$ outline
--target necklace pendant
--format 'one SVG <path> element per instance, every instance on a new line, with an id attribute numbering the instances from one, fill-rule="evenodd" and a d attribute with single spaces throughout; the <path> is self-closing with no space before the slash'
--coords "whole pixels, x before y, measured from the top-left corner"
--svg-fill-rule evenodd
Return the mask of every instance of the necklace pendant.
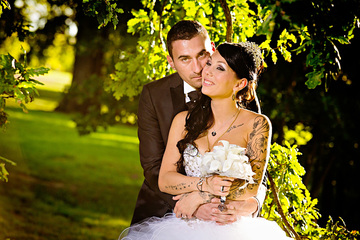
<path id="1" fill-rule="evenodd" d="M 216 131 L 214 131 L 210 134 L 213 136 L 216 136 Z"/>

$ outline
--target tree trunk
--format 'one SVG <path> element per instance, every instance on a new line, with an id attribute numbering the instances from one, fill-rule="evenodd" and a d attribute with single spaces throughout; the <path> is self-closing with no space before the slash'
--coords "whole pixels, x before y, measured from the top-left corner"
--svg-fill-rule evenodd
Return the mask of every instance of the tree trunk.
<path id="1" fill-rule="evenodd" d="M 220 0 L 220 3 L 223 9 L 225 16 L 227 24 L 226 39 L 227 42 L 232 42 L 232 38 L 233 28 L 231 14 L 227 3 L 226 0 Z"/>
<path id="2" fill-rule="evenodd" d="M 81 8 L 81 3 L 77 10 L 76 19 L 78 23 L 78 27 L 77 40 L 75 48 L 76 53 L 75 58 L 72 83 L 70 87 L 63 97 L 56 110 L 64 112 L 82 112 L 91 103 L 87 97 L 96 94 L 93 91 L 102 90 L 102 77 L 104 74 L 102 70 L 104 65 L 104 48 L 107 41 L 108 32 L 106 28 L 98 29 L 98 23 L 95 17 L 86 16 Z M 89 81 L 93 81 L 89 85 Z M 93 87 L 95 83 L 97 87 Z M 100 86 L 101 89 L 97 88 Z"/>

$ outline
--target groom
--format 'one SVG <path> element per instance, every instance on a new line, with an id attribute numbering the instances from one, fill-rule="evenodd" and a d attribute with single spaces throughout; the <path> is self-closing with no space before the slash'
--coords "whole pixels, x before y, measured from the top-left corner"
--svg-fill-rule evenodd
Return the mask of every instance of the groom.
<path id="1" fill-rule="evenodd" d="M 176 203 L 169 194 L 164 193 L 159 190 L 158 183 L 158 177 L 162 159 L 165 149 L 172 120 L 176 114 L 187 109 L 187 103 L 191 101 L 197 101 L 191 99 L 195 90 L 199 91 L 202 82 L 201 73 L 211 53 L 215 51 L 214 45 L 211 41 L 205 28 L 199 23 L 195 21 L 180 21 L 172 27 L 167 36 L 167 46 L 169 55 L 167 59 L 171 67 L 178 72 L 145 85 L 140 96 L 138 112 L 138 131 L 140 154 L 140 161 L 144 171 L 145 179 L 139 193 L 131 225 L 150 217 L 161 217 L 168 213 L 172 212 Z M 216 221 L 221 224 L 225 224 L 235 221 L 237 215 L 245 215 L 256 214 L 264 199 L 266 190 L 265 187 L 260 188 L 258 198 L 253 198 L 243 201 L 230 201 L 228 208 L 231 210 L 222 214 L 217 208 L 218 204 L 214 198 L 213 203 L 208 203 L 199 207 L 194 216 L 200 219 Z"/>

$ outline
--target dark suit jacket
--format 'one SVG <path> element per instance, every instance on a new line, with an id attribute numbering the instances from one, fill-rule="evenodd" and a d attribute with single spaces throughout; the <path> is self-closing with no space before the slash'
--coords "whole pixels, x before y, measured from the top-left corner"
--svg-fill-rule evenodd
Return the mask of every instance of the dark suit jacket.
<path id="1" fill-rule="evenodd" d="M 164 216 L 167 212 L 171 212 L 175 205 L 171 195 L 160 192 L 158 185 L 158 177 L 163 155 L 164 153 L 172 120 L 176 114 L 186 109 L 184 92 L 183 91 L 183 81 L 177 73 L 176 73 L 159 80 L 152 82 L 144 86 L 139 100 L 138 117 L 138 135 L 140 142 L 139 148 L 140 150 L 140 159 L 144 172 L 145 179 L 139 193 L 131 225 L 137 223 L 149 217 L 155 216 L 160 217 Z"/>

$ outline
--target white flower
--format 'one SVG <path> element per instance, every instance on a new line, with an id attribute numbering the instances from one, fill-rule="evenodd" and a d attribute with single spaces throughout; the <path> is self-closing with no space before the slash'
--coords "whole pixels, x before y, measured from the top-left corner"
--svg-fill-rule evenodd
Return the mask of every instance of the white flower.
<path id="1" fill-rule="evenodd" d="M 208 165 L 213 159 L 213 158 L 212 154 L 205 154 L 202 159 L 202 164 L 204 165 Z"/>
<path id="2" fill-rule="evenodd" d="M 255 174 L 252 170 L 252 168 L 248 158 L 246 155 L 246 149 L 236 145 L 232 144 L 225 140 L 221 140 L 222 145 L 215 146 L 213 151 L 205 153 L 202 158 L 200 162 L 200 169 L 203 176 L 208 176 L 216 174 L 223 176 L 232 177 L 241 179 L 246 180 L 247 183 L 240 188 L 245 188 L 248 183 L 254 183 L 253 177 Z"/>
<path id="3" fill-rule="evenodd" d="M 222 171 L 225 172 L 231 169 L 232 165 L 234 161 L 233 159 L 228 159 L 227 161 L 226 159 L 223 165 Z"/>
<path id="4" fill-rule="evenodd" d="M 226 149 L 228 149 L 230 145 L 228 141 L 224 140 L 220 140 L 219 142 L 223 144 L 223 148 Z M 220 145 L 219 147 L 221 147 Z"/>
<path id="5" fill-rule="evenodd" d="M 215 160 L 211 161 L 211 162 L 209 170 L 213 172 L 217 172 L 219 171 L 221 166 L 221 162 L 217 160 Z"/>

